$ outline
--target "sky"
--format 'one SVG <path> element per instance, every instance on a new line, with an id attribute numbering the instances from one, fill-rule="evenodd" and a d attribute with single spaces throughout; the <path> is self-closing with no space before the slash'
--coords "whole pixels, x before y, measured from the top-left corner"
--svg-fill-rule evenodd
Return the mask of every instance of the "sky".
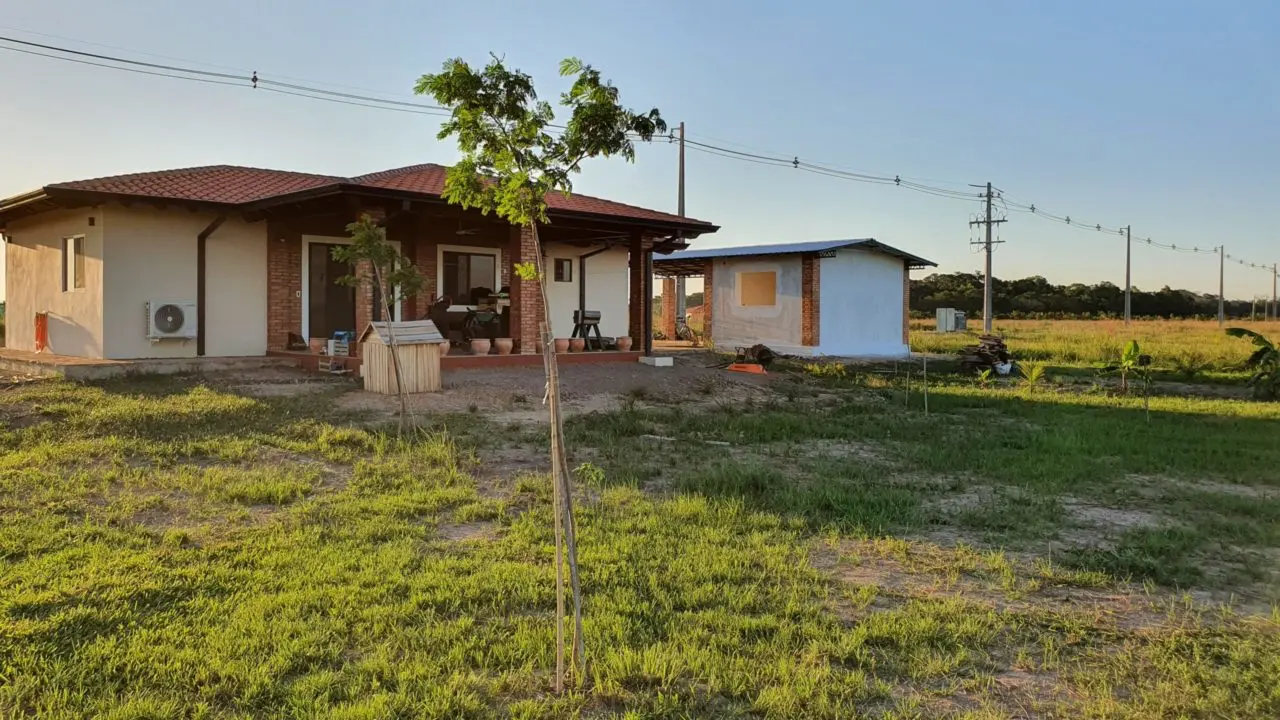
<path id="1" fill-rule="evenodd" d="M 756 2 L 504 2 L 224 0 L 216 4 L 145 0 L 3 0 L 0 35 L 107 54 L 242 73 L 409 101 L 415 79 L 454 56 L 481 64 L 492 51 L 533 76 L 543 96 L 553 100 L 565 86 L 556 69 L 562 57 L 577 56 L 601 69 L 633 108 L 658 107 L 669 123 L 685 122 L 690 140 L 974 192 L 967 184 L 994 183 L 1006 197 L 1091 225 L 1133 226 L 1133 235 L 1188 247 L 1224 244 L 1229 255 L 1269 265 L 1280 260 L 1280 225 L 1273 210 L 1280 192 L 1280 4 L 1270 0 L 1147 0 L 1029 3 L 1024 0 Z M 441 118 L 314 101 L 235 86 L 209 85 L 74 64 L 0 49 L 0 197 L 56 182 L 130 172 L 226 163 L 350 176 L 420 162 L 452 163 L 457 148 L 434 138 Z M 859 183 L 690 150 L 687 154 L 687 213 L 723 228 L 696 241 L 696 247 L 870 237 L 936 261 L 943 272 L 981 269 L 970 222 L 978 202 L 940 198 L 893 186 Z M 999 233 L 994 274 L 1001 278 L 1043 275 L 1053 282 L 1124 282 L 1124 240 L 1011 210 Z M 677 151 L 669 142 L 640 148 L 635 165 L 616 158 L 592 161 L 575 183 L 575 191 L 668 211 L 676 209 Z M 1139 288 L 1180 287 L 1217 293 L 1218 258 L 1134 245 L 1133 284 Z M 1224 277 L 1229 298 L 1271 294 L 1272 274 L 1227 263 Z"/>

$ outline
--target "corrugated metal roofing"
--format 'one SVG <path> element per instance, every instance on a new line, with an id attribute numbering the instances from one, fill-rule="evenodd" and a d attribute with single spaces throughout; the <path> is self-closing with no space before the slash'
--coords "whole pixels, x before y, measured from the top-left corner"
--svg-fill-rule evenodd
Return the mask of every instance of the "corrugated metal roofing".
<path id="1" fill-rule="evenodd" d="M 403 346 L 442 342 L 444 339 L 439 332 L 434 322 L 428 320 L 416 321 L 393 322 L 391 329 L 394 333 L 397 346 Z M 368 341 L 370 334 L 374 335 L 384 344 L 389 344 L 389 334 L 386 322 L 372 322 L 360 338 L 360 342 Z"/>
<path id="2" fill-rule="evenodd" d="M 679 251 L 662 258 L 654 258 L 655 266 L 695 260 L 732 257 L 813 253 L 859 247 L 902 258 L 914 265 L 927 266 L 937 266 L 931 261 L 905 252 L 884 244 L 872 238 L 854 239 L 754 245 Z"/>

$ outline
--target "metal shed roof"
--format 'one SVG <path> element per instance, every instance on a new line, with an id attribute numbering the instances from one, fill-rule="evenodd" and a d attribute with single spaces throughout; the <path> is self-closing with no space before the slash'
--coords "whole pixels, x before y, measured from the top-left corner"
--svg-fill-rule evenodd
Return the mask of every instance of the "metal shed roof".
<path id="1" fill-rule="evenodd" d="M 752 256 L 820 253 L 853 248 L 863 249 L 901 258 L 912 267 L 936 266 L 936 263 L 881 243 L 873 238 L 854 239 L 754 245 L 679 251 L 668 256 L 653 259 L 654 271 L 659 275 L 672 276 L 702 275 L 705 268 L 705 261 L 709 259 Z"/>
<path id="2" fill-rule="evenodd" d="M 394 333 L 397 345 L 403 346 L 434 343 L 438 343 L 444 340 L 434 323 L 428 320 L 421 321 L 407 321 L 391 323 L 391 329 Z M 384 345 L 389 343 L 388 322 L 371 322 L 358 341 L 362 343 L 369 340 L 371 336 L 375 338 Z"/>

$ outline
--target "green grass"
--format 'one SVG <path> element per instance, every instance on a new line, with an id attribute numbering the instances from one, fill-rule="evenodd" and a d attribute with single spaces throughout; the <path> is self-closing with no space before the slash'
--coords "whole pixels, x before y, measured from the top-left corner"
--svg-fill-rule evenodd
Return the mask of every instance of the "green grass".
<path id="1" fill-rule="evenodd" d="M 1057 366 L 1089 366 L 1117 360 L 1129 340 L 1138 340 L 1144 353 L 1152 355 L 1154 367 L 1169 378 L 1196 379 L 1216 375 L 1239 381 L 1246 377 L 1238 368 L 1253 352 L 1249 342 L 1226 336 L 1216 321 L 1172 320 L 1135 320 L 1128 327 L 1118 320 L 1010 320 L 997 318 L 993 324 L 994 334 L 1004 337 L 1013 356 L 1020 360 L 1045 362 Z M 953 354 L 963 346 L 976 344 L 981 328 L 981 318 L 969 322 L 970 332 L 938 334 L 932 321 L 912 322 L 910 344 L 914 352 Z M 1280 337 L 1280 323 L 1237 321 L 1227 325 L 1248 327 L 1273 338 Z"/>
<path id="2" fill-rule="evenodd" d="M 1128 399 L 938 387 L 931 396 L 931 417 L 902 409 L 900 393 L 838 380 L 839 399 L 779 401 L 732 414 L 697 414 L 645 407 L 570 421 L 572 447 L 592 455 L 579 469 L 578 520 L 590 669 L 563 697 L 550 693 L 554 596 L 548 479 L 537 474 L 478 483 L 488 445 L 519 442 L 539 453 L 540 432 L 506 433 L 473 416 L 454 418 L 400 442 L 334 411 L 330 394 L 265 400 L 240 397 L 195 379 L 174 377 L 89 386 L 37 382 L 0 395 L 0 717 L 95 718 L 591 718 L 1100 717 L 1274 717 L 1280 714 L 1280 617 L 1238 616 L 1184 603 L 1160 590 L 1149 597 L 1117 584 L 1116 573 L 1165 580 L 1142 564 L 1154 558 L 1209 558 L 1214 543 L 1274 545 L 1276 507 L 1187 485 L 1137 489 L 1124 481 L 1129 473 L 1223 479 L 1252 488 L 1276 485 L 1275 408 L 1261 404 L 1154 399 L 1151 426 Z M 902 538 L 946 526 L 1004 540 L 1044 538 L 1070 524 L 1065 495 L 1167 510 L 1184 531 L 1125 535 L 1108 556 L 1015 560 L 996 550 Z M 988 486 L 1001 512 L 935 502 Z M 657 447 L 635 435 L 658 428 L 682 441 Z"/>

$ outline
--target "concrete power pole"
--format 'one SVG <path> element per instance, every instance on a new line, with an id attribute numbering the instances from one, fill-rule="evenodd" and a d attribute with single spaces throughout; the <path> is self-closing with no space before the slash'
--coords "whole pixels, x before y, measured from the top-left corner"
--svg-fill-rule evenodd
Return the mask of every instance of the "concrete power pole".
<path id="1" fill-rule="evenodd" d="M 1272 306 L 1272 320 L 1280 319 L 1280 305 L 1277 304 L 1277 264 L 1273 262 L 1273 283 Z"/>
<path id="2" fill-rule="evenodd" d="M 1125 281 L 1124 312 L 1124 321 L 1126 326 L 1130 323 L 1131 319 L 1131 226 L 1126 226 L 1125 230 L 1126 242 L 1126 258 Z"/>
<path id="3" fill-rule="evenodd" d="M 679 217 L 685 217 L 685 125 L 683 121 L 679 124 L 678 204 L 678 213 Z M 687 314 L 686 304 L 687 300 L 685 278 L 682 274 L 676 278 L 676 317 L 682 322 Z"/>
<path id="4" fill-rule="evenodd" d="M 1220 260 L 1218 319 L 1220 328 L 1225 325 L 1224 277 L 1225 257 L 1225 246 L 1223 245 L 1218 247 L 1218 252 Z"/>
<path id="5" fill-rule="evenodd" d="M 993 300 L 992 259 L 993 247 L 993 230 L 995 225 L 1007 221 L 1003 219 L 994 219 L 993 214 L 993 201 L 994 197 L 992 184 L 988 182 L 985 186 L 985 219 L 972 221 L 970 225 L 985 225 L 985 242 L 982 243 L 985 247 L 983 330 L 985 334 L 991 334 L 994 311 Z"/>

